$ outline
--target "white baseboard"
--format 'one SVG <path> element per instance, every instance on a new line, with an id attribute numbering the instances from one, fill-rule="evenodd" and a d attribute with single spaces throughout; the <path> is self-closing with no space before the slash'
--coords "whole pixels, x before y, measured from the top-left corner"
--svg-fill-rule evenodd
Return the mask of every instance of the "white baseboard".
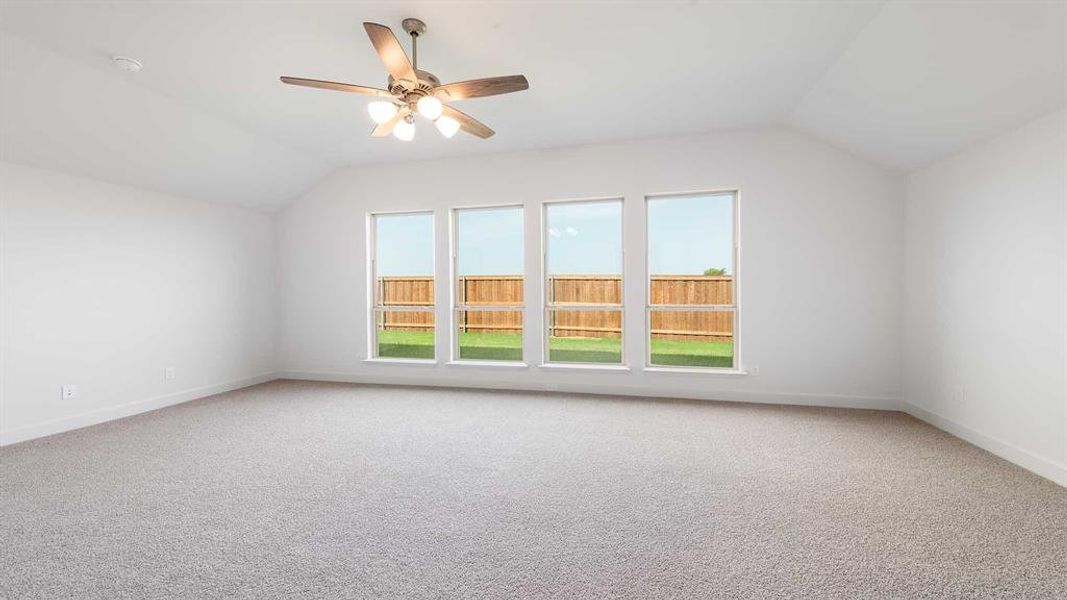
<path id="1" fill-rule="evenodd" d="M 704 390 L 597 383 L 520 381 L 516 378 L 504 381 L 488 381 L 471 377 L 457 378 L 413 377 L 406 373 L 362 373 L 290 370 L 275 373 L 278 379 L 374 384 L 534 391 L 550 391 L 643 397 L 656 397 L 785 405 L 791 405 L 900 411 L 899 399 L 888 397 L 766 391 L 750 391 Z"/>
<path id="2" fill-rule="evenodd" d="M 197 399 L 262 383 L 276 379 L 275 373 L 266 373 L 244 379 L 191 389 L 123 404 L 98 409 L 80 414 L 4 431 L 0 431 L 0 447 L 85 427 L 166 407 Z"/>
<path id="3" fill-rule="evenodd" d="M 1062 486 L 1067 487 L 1067 466 L 1037 455 L 1005 441 L 986 434 L 909 402 L 903 402 L 904 411 L 913 416 L 985 450 Z"/>

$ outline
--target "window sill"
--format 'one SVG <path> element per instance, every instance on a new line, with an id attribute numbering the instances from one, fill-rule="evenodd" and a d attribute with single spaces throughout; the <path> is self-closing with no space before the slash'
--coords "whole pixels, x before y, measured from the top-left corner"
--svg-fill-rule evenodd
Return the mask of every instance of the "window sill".
<path id="1" fill-rule="evenodd" d="M 437 365 L 437 361 L 433 359 L 416 359 L 390 358 L 375 357 L 362 360 L 364 363 L 409 366 L 418 366 L 433 367 Z"/>
<path id="2" fill-rule="evenodd" d="M 658 366 L 647 366 L 643 368 L 643 372 L 660 373 L 691 374 L 710 375 L 744 376 L 749 374 L 748 371 L 741 369 L 705 368 L 679 367 Z"/>
<path id="3" fill-rule="evenodd" d="M 569 363 L 542 363 L 537 368 L 549 370 L 560 370 L 595 371 L 618 372 L 630 372 L 631 368 L 625 365 L 597 364 Z"/>
<path id="4" fill-rule="evenodd" d="M 444 363 L 448 366 L 473 367 L 497 368 L 526 369 L 530 367 L 526 362 L 507 361 L 464 360 L 463 360 L 455 360 Z"/>

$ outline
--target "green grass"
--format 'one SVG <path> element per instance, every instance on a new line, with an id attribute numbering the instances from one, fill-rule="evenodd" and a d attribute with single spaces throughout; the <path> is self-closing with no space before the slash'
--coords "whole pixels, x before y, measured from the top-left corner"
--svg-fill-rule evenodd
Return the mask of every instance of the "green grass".
<path id="1" fill-rule="evenodd" d="M 522 361 L 522 338 L 521 334 L 461 332 L 459 342 L 461 359 L 486 360 L 499 360 Z"/>
<path id="2" fill-rule="evenodd" d="M 378 357 L 418 359 L 434 359 L 434 332 L 418 332 L 395 330 L 377 330 Z"/>
<path id="3" fill-rule="evenodd" d="M 652 339 L 652 365 L 728 368 L 732 366 L 732 344 L 728 342 L 710 342 Z M 573 362 L 621 364 L 621 342 L 619 338 L 551 337 L 549 343 L 549 357 L 551 362 Z M 522 359 L 522 337 L 518 334 L 486 333 L 460 333 L 460 358 L 478 360 L 508 360 L 517 361 Z M 379 356 L 393 358 L 434 359 L 434 333 L 428 332 L 390 331 L 378 331 Z"/>
<path id="4" fill-rule="evenodd" d="M 549 337 L 549 362 L 593 363 L 621 364 L 621 338 Z"/>
<path id="5" fill-rule="evenodd" d="M 652 365 L 728 368 L 733 367 L 733 342 L 675 340 L 652 339 Z"/>

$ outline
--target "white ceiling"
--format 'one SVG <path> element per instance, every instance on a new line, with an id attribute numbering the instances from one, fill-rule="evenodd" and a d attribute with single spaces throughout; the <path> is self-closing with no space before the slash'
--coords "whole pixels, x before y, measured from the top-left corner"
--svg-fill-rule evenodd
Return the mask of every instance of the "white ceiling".
<path id="1" fill-rule="evenodd" d="M 766 124 L 788 124 L 886 166 L 905 169 L 920 166 L 1067 104 L 1067 10 L 1063 3 L 887 3 L 872 2 L 740 3 L 359 3 L 7 3 L 0 10 L 0 159 L 42 166 L 200 199 L 269 208 L 285 205 L 330 172 L 343 166 L 673 135 Z M 425 19 L 430 28 L 419 44 L 420 65 L 447 81 L 523 72 L 532 83 L 529 91 L 456 103 L 498 131 L 489 141 L 462 135 L 447 141 L 426 125 L 414 142 L 370 138 L 365 97 L 282 85 L 277 78 L 283 74 L 382 86 L 386 75 L 362 29 L 362 21 L 384 22 L 403 36 L 398 23 L 407 15 Z M 118 71 L 109 60 L 114 54 L 133 56 L 146 64 L 139 75 Z"/>
<path id="2" fill-rule="evenodd" d="M 1067 105 L 1067 3 L 1018 3 L 975 2 L 970 4 L 901 2 L 888 5 L 855 38 L 798 105 L 787 123 L 881 164 L 905 170 L 928 164 L 989 136 L 1005 132 L 1029 120 Z"/>

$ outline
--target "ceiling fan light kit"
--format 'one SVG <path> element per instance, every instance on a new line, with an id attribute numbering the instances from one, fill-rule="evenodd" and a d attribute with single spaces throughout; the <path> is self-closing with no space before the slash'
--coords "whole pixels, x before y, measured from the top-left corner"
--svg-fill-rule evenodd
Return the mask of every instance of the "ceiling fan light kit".
<path id="1" fill-rule="evenodd" d="M 442 115 L 443 106 L 440 100 L 432 96 L 422 96 L 417 102 L 417 107 L 419 114 L 428 119 L 435 120 Z"/>
<path id="2" fill-rule="evenodd" d="M 381 124 L 390 120 L 398 111 L 398 107 L 391 102 L 383 101 L 375 101 L 368 104 L 368 112 L 373 121 L 377 124 Z"/>
<path id="3" fill-rule="evenodd" d="M 415 133 L 415 114 L 432 121 L 443 137 L 452 138 L 459 129 L 483 139 L 493 136 L 495 132 L 479 121 L 447 104 L 452 101 L 503 94 L 528 89 L 529 85 L 523 74 L 463 81 L 443 85 L 433 73 L 418 69 L 417 38 L 426 32 L 426 24 L 417 18 L 403 19 L 402 27 L 412 38 L 412 52 L 410 61 L 392 30 L 383 25 L 366 22 L 363 25 L 376 51 L 390 74 L 385 89 L 329 81 L 283 76 L 280 81 L 287 84 L 368 95 L 380 98 L 367 106 L 368 113 L 376 125 L 371 133 L 372 137 L 384 137 L 392 133 L 396 138 L 406 141 L 413 140 Z"/>
<path id="4" fill-rule="evenodd" d="M 435 121 L 435 125 L 440 133 L 447 138 L 452 138 L 460 128 L 460 123 L 451 117 L 441 116 Z"/>
<path id="5" fill-rule="evenodd" d="M 413 122 L 407 118 L 402 120 L 395 125 L 392 132 L 395 138 L 405 141 L 410 141 L 414 138 L 415 132 L 415 126 Z"/>

